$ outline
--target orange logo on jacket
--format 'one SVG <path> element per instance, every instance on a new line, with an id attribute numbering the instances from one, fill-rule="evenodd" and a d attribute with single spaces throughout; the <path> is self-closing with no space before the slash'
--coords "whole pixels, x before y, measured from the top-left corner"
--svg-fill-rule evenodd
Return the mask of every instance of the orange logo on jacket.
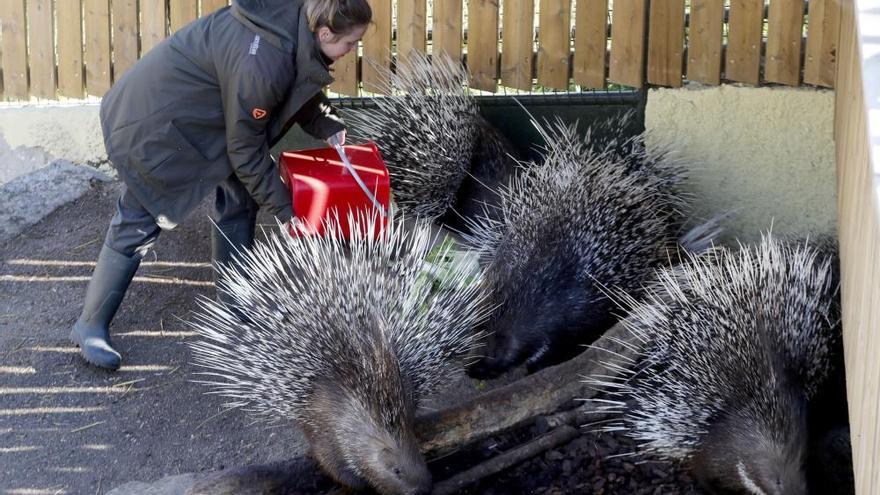
<path id="1" fill-rule="evenodd" d="M 254 108 L 252 111 L 252 115 L 257 121 L 266 117 L 268 113 L 266 110 L 259 108 Z"/>

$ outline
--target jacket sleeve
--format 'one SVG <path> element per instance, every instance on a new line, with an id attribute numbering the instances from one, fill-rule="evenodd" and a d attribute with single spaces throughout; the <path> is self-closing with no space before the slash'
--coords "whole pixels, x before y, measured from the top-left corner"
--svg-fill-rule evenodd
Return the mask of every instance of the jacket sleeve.
<path id="1" fill-rule="evenodd" d="M 309 134 L 316 138 L 324 140 L 346 128 L 343 120 L 339 116 L 326 97 L 323 92 L 319 92 L 304 104 L 302 108 L 294 115 L 294 120 Z"/>
<path id="2" fill-rule="evenodd" d="M 286 90 L 282 81 L 289 81 L 293 78 L 283 78 L 284 74 L 273 73 L 269 67 L 260 67 L 259 57 L 245 57 L 236 69 L 219 76 L 226 130 L 227 152 L 235 174 L 243 184 L 256 202 L 265 207 L 274 215 L 283 221 L 293 217 L 290 192 L 282 181 L 277 168 L 269 153 L 267 129 L 271 114 L 282 100 Z"/>

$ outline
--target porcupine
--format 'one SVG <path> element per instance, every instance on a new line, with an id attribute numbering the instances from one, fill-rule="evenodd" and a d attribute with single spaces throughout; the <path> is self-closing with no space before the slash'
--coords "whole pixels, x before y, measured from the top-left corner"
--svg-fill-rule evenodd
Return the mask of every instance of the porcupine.
<path id="1" fill-rule="evenodd" d="M 382 67 L 375 67 L 381 77 L 376 90 L 392 96 L 373 98 L 375 106 L 354 112 L 346 117 L 353 139 L 372 140 L 378 144 L 389 170 L 395 203 L 407 214 L 437 219 L 443 224 L 458 230 L 468 228 L 463 219 L 471 217 L 485 208 L 493 215 L 499 198 L 494 191 L 509 180 L 517 168 L 513 147 L 502 134 L 480 115 L 475 99 L 468 92 L 468 74 L 461 63 L 444 54 L 429 56 L 415 52 L 409 56 L 400 58 L 396 73 Z"/>
<path id="2" fill-rule="evenodd" d="M 665 152 L 650 153 L 644 148 L 642 135 L 629 138 L 602 137 L 590 129 L 581 137 L 576 125 L 566 125 L 559 119 L 541 124 L 533 120 L 545 144 L 542 162 L 525 167 L 507 188 L 502 188 L 499 219 L 480 217 L 471 222 L 471 233 L 465 236 L 465 243 L 480 254 L 495 309 L 487 326 L 491 337 L 485 356 L 469 369 L 470 376 L 490 379 L 525 361 L 530 372 L 573 356 L 612 324 L 614 306 L 604 291 L 616 287 L 634 292 L 667 257 L 667 249 L 675 245 L 681 231 L 688 200 L 678 188 L 685 179 L 682 167 Z M 624 129 L 628 113 L 599 125 L 613 129 Z"/>
<path id="3" fill-rule="evenodd" d="M 365 229 L 353 223 L 349 240 L 343 241 L 331 222 L 328 236 L 294 239 L 283 233 L 275 234 L 240 256 L 239 262 L 221 271 L 230 304 L 202 299 L 193 324 L 203 338 L 192 345 L 196 364 L 206 369 L 207 382 L 220 394 L 233 399 L 230 406 L 241 407 L 267 419 L 290 418 L 303 429 L 313 457 L 333 479 L 354 489 L 369 485 L 384 494 L 427 494 L 431 480 L 413 431 L 414 407 L 462 366 L 456 361 L 465 356 L 480 338 L 472 330 L 485 315 L 478 278 L 469 267 L 448 266 L 442 291 L 435 290 L 422 266 L 432 241 L 430 223 L 419 221 L 413 229 L 402 229 L 402 223 L 392 219 L 377 240 L 365 232 L 374 232 L 374 217 Z"/>
<path id="4" fill-rule="evenodd" d="M 808 441 L 808 407 L 839 360 L 839 313 L 833 256 L 804 242 L 782 242 L 767 234 L 757 246 L 746 246 L 737 251 L 719 248 L 700 256 L 688 256 L 684 264 L 661 271 L 640 299 L 624 295 L 622 300 L 630 312 L 625 322 L 637 352 L 634 359 L 616 360 L 624 372 L 616 378 L 601 376 L 588 378 L 587 382 L 607 391 L 607 395 L 593 400 L 598 413 L 611 416 L 598 424 L 599 431 L 620 431 L 633 438 L 642 451 L 660 459 L 689 461 L 699 482 L 706 488 L 724 493 L 773 494 L 802 494 L 807 492 L 805 467 Z"/>

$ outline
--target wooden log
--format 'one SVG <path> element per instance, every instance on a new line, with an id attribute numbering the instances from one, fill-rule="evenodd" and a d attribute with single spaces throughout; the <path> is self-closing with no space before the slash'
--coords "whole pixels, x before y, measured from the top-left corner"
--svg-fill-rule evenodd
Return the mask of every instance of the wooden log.
<path id="1" fill-rule="evenodd" d="M 575 427 L 564 425 L 534 440 L 510 450 L 463 472 L 459 473 L 451 478 L 435 484 L 432 490 L 432 495 L 452 495 L 458 493 L 464 488 L 483 479 L 516 465 L 551 449 L 567 443 L 580 435 L 580 431 Z"/>
<path id="2" fill-rule="evenodd" d="M 629 332 L 621 322 L 604 333 L 597 343 L 575 358 L 555 366 L 547 368 L 502 387 L 494 389 L 444 410 L 424 414 L 417 419 L 416 432 L 422 442 L 422 448 L 428 457 L 442 455 L 458 448 L 524 424 L 538 416 L 553 413 L 575 399 L 583 399 L 595 396 L 596 392 L 583 384 L 579 377 L 596 374 L 614 374 L 608 363 L 633 356 L 633 351 L 627 343 L 630 339 Z"/>
<path id="3" fill-rule="evenodd" d="M 422 449 L 428 459 L 465 448 L 474 442 L 536 420 L 543 434 L 480 464 L 436 484 L 432 493 L 439 495 L 455 493 L 466 485 L 487 477 L 572 440 L 581 434 L 580 426 L 590 420 L 596 420 L 595 411 L 587 404 L 559 411 L 574 400 L 594 397 L 599 392 L 581 383 L 582 377 L 588 375 L 615 376 L 618 363 L 632 360 L 636 351 L 631 335 L 622 323 L 618 323 L 604 334 L 595 344 L 570 361 L 540 371 L 503 387 L 495 389 L 443 411 L 421 415 L 417 419 L 416 429 L 422 440 Z M 339 494 L 348 493 L 338 487 L 327 490 L 329 481 L 314 462 L 303 456 L 280 463 L 236 468 L 210 474 L 196 481 L 188 491 L 187 495 L 232 495 L 282 492 Z"/>

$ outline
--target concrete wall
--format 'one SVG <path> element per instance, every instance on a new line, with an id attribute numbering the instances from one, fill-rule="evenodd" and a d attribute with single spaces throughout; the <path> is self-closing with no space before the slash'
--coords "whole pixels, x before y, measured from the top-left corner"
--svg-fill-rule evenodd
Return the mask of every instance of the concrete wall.
<path id="1" fill-rule="evenodd" d="M 651 90 L 648 95 L 645 122 L 650 147 L 671 142 L 691 169 L 692 191 L 695 195 L 696 214 L 704 217 L 739 208 L 738 214 L 724 223 L 729 233 L 724 240 L 752 241 L 772 226 L 773 233 L 783 235 L 836 234 L 836 179 L 833 134 L 834 92 L 809 88 L 757 88 L 730 86 L 708 87 L 692 85 L 684 88 Z"/>
<path id="2" fill-rule="evenodd" d="M 18 176 L 46 166 L 56 159 L 63 159 L 77 164 L 90 165 L 107 170 L 105 153 L 98 115 L 99 108 L 98 104 L 81 104 L 61 105 L 57 104 L 50 106 L 32 105 L 19 107 L 9 106 L 0 107 L 0 184 L 6 183 Z"/>
<path id="3" fill-rule="evenodd" d="M 739 208 L 738 214 L 725 222 L 729 233 L 726 239 L 754 240 L 772 225 L 776 234 L 834 233 L 836 223 L 836 183 L 832 134 L 833 116 L 833 92 L 810 89 L 689 86 L 681 89 L 658 89 L 649 91 L 645 119 L 650 145 L 672 143 L 691 168 L 692 191 L 695 195 L 696 215 L 708 218 L 718 213 Z M 6 212 L 0 211 L 0 217 L 11 214 L 16 203 L 32 207 L 35 201 L 41 203 L 41 209 L 18 219 L 16 229 L 0 229 L 0 238 L 38 219 L 56 206 L 51 198 L 70 198 L 68 191 L 53 193 L 45 188 L 64 188 L 66 181 L 52 180 L 52 174 L 33 172 L 59 160 L 80 165 L 91 165 L 112 174 L 112 169 L 107 162 L 99 124 L 97 103 L 63 106 L 0 107 L 0 200 Z M 273 151 L 323 145 L 295 128 Z M 524 112 L 507 113 L 502 121 L 515 126 L 529 126 Z M 66 185 L 83 192 L 90 177 L 86 171 Z M 40 198 L 18 197 L 22 190 L 31 191 Z M 598 110 L 583 107 L 585 119 Z M 524 114 L 518 119 L 507 118 L 508 114 Z M 25 184 L 6 184 L 16 178 Z M 547 109 L 542 115 L 555 113 Z M 486 114 L 491 119 L 493 108 Z"/>

